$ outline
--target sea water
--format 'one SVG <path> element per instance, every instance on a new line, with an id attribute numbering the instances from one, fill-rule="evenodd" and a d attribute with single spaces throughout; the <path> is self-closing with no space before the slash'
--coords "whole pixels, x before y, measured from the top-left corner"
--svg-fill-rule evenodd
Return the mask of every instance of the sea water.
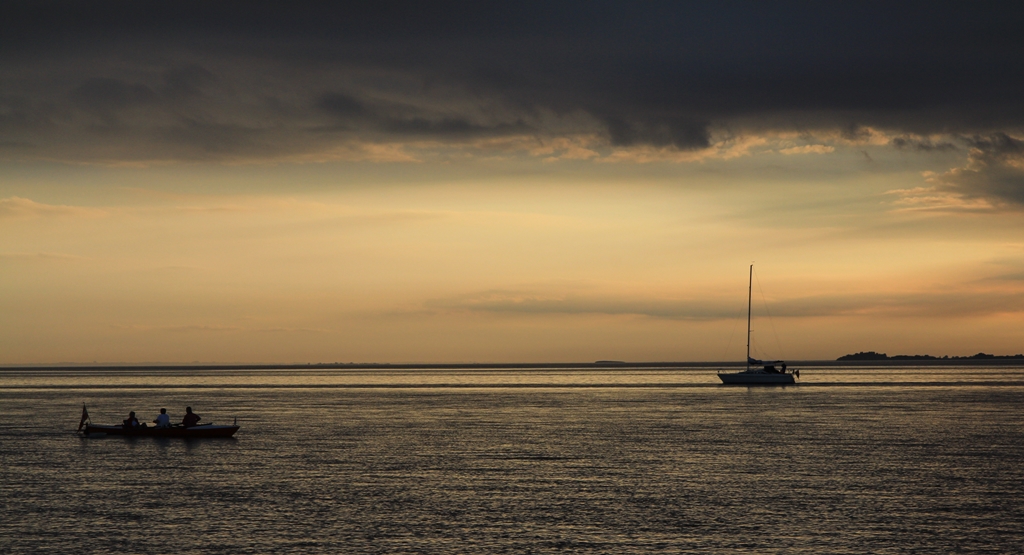
<path id="1" fill-rule="evenodd" d="M 805 368 L 796 387 L 719 386 L 714 369 L 486 370 L 13 371 L 0 369 L 0 553 L 1020 553 L 1024 534 L 1024 368 Z M 155 418 L 162 406 L 178 421 L 188 404 L 206 421 L 242 426 L 233 439 L 196 440 L 76 435 L 83 403 L 95 424 L 119 423 L 133 409 L 144 422 Z"/>

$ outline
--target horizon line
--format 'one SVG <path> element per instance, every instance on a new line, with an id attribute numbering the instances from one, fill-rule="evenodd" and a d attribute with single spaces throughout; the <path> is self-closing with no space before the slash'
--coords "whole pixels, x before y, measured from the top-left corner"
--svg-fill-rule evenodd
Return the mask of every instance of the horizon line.
<path id="1" fill-rule="evenodd" d="M 591 362 L 530 362 L 512 363 L 508 362 L 440 363 L 339 362 L 275 363 L 262 362 L 258 363 L 36 363 L 0 364 L 0 371 L 34 370 L 38 371 L 47 370 L 297 370 L 320 369 L 358 370 L 389 369 L 401 370 L 486 369 L 603 369 L 626 368 L 700 368 L 712 366 L 739 367 L 746 366 L 743 361 L 614 361 L 608 360 Z M 927 355 L 893 355 L 901 358 L 849 360 L 821 359 L 791 360 L 792 365 L 837 366 L 881 366 L 987 364 L 1024 364 L 1020 355 L 992 355 L 993 358 L 958 357 L 908 358 Z"/>

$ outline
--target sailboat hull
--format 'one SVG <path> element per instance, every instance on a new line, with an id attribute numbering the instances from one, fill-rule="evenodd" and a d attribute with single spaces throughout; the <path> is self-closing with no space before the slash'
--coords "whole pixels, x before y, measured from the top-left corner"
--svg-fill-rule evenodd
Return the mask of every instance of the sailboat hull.
<path id="1" fill-rule="evenodd" d="M 718 376 L 724 384 L 733 385 L 778 385 L 795 384 L 795 379 L 792 374 L 771 373 L 759 371 L 754 372 L 719 373 Z"/>
<path id="2" fill-rule="evenodd" d="M 752 297 L 753 263 L 749 267 L 748 284 L 747 340 L 746 362 L 747 366 L 745 371 L 733 373 L 718 373 L 718 377 L 727 385 L 786 385 L 795 383 L 795 374 L 786 372 L 786 365 L 784 361 L 762 361 L 751 358 L 751 315 Z M 777 370 L 775 364 L 781 364 L 781 372 Z M 763 364 L 763 369 L 759 366 Z M 752 369 L 751 365 L 756 365 Z"/>

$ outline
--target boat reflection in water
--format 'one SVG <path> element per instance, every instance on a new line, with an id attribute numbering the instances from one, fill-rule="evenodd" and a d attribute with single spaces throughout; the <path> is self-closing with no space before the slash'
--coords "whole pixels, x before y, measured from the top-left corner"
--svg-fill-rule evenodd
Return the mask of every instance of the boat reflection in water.
<path id="1" fill-rule="evenodd" d="M 755 385 L 783 385 L 795 383 L 795 378 L 799 376 L 799 369 L 788 370 L 786 363 L 780 360 L 770 361 L 757 360 L 750 357 L 752 272 L 753 265 L 751 265 L 748 286 L 747 352 L 746 363 L 746 370 L 734 373 L 717 373 L 724 384 Z"/>
<path id="2" fill-rule="evenodd" d="M 99 425 L 87 424 L 84 429 L 84 435 L 99 434 L 141 437 L 162 437 L 199 438 L 225 438 L 232 437 L 240 428 L 236 425 L 222 425 L 206 424 L 189 427 L 175 426 L 162 428 L 156 427 L 137 427 L 127 428 L 122 425 Z"/>

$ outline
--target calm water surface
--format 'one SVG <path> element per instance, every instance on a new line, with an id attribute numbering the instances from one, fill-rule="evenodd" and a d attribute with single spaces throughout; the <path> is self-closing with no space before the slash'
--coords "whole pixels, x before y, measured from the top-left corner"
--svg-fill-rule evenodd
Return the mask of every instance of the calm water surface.
<path id="1" fill-rule="evenodd" d="M 805 369 L 799 386 L 759 388 L 719 386 L 712 369 L 394 371 L 108 371 L 0 372 L 0 553 L 930 553 L 1020 553 L 1024 529 L 1024 368 Z M 117 423 L 131 410 L 151 421 L 163 405 L 177 421 L 189 404 L 206 420 L 243 426 L 229 441 L 77 436 L 74 432 L 84 402 L 95 423 Z"/>

